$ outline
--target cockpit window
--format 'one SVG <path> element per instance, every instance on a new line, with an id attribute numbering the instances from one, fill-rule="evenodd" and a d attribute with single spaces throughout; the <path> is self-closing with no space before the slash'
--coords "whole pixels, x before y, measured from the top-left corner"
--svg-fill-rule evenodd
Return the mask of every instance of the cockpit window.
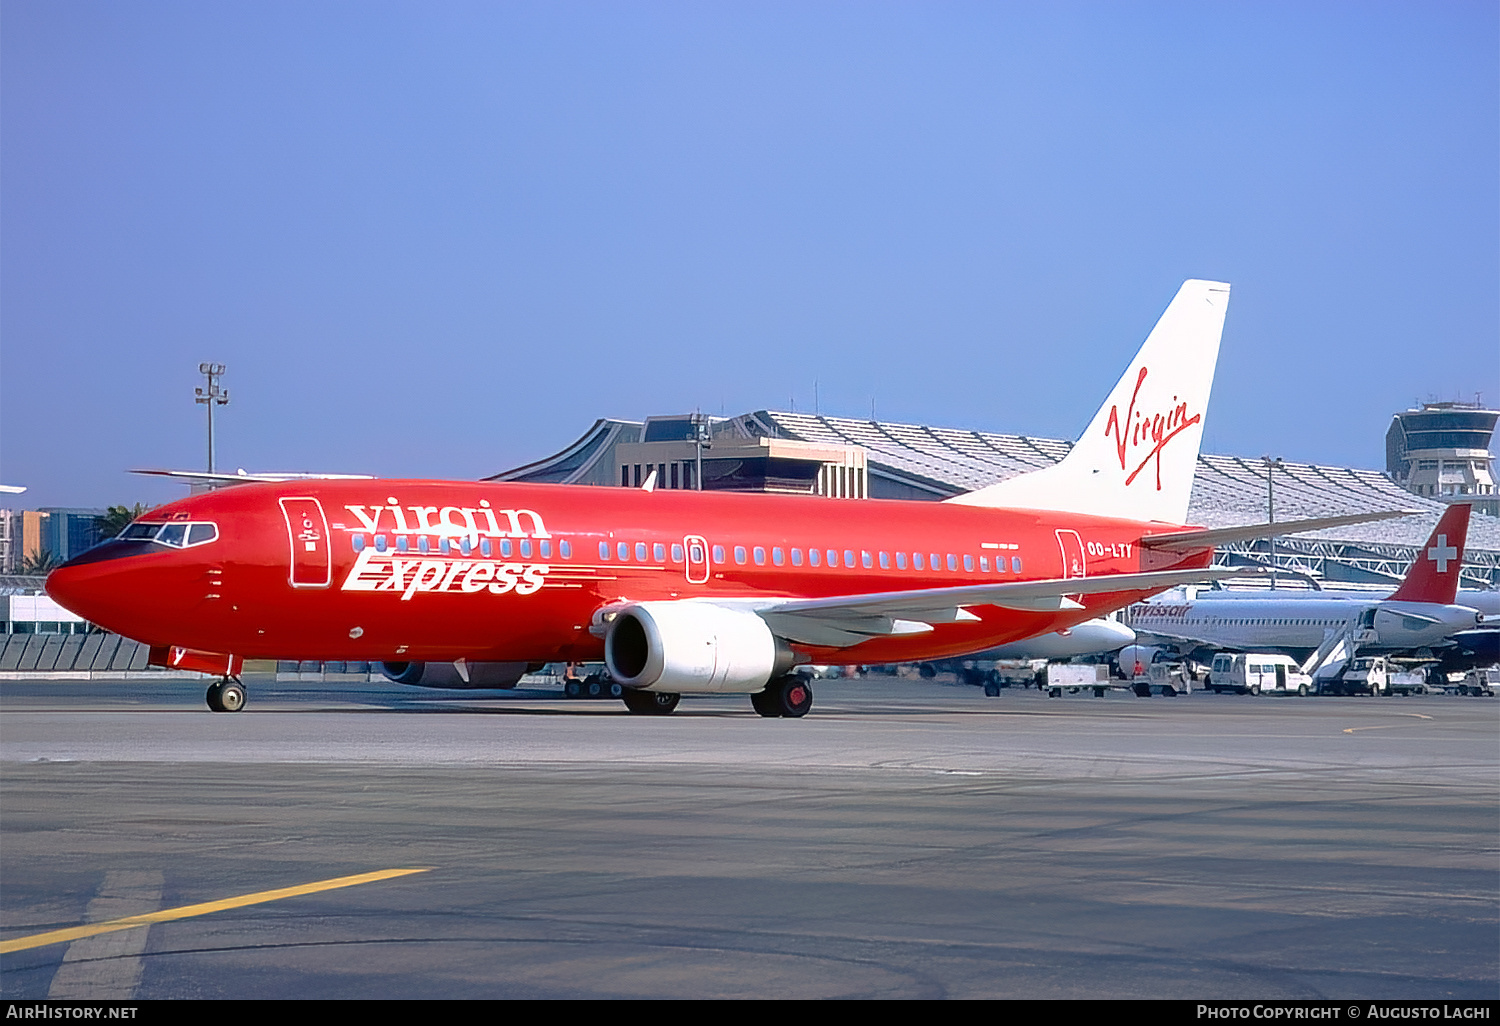
<path id="1" fill-rule="evenodd" d="M 187 530 L 187 525 L 182 523 L 165 524 L 157 534 L 154 540 L 161 544 L 170 545 L 176 547 L 184 546 Z"/>
<path id="2" fill-rule="evenodd" d="M 176 522 L 167 524 L 138 522 L 130 525 L 118 536 L 123 541 L 153 541 L 159 544 L 180 548 L 205 544 L 216 540 L 218 536 L 217 526 L 212 523 L 188 523 Z"/>

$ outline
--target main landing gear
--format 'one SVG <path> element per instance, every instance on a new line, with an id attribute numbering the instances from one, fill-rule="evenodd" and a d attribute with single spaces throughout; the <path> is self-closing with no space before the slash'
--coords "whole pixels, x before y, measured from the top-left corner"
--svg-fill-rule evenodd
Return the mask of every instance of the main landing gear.
<path id="1" fill-rule="evenodd" d="M 247 692 L 242 682 L 236 677 L 226 675 L 224 679 L 209 686 L 206 695 L 206 701 L 209 708 L 216 712 L 236 712 L 243 708 L 247 700 Z"/>
<path id="2" fill-rule="evenodd" d="M 627 708 L 634 715 L 670 715 L 679 704 L 680 694 L 656 692 L 633 689 L 625 689 L 621 696 Z"/>
<path id="3" fill-rule="evenodd" d="M 752 706 L 759 715 L 770 718 L 778 717 L 799 718 L 806 715 L 812 704 L 812 688 L 801 676 L 791 675 L 771 681 L 763 691 L 751 695 Z"/>

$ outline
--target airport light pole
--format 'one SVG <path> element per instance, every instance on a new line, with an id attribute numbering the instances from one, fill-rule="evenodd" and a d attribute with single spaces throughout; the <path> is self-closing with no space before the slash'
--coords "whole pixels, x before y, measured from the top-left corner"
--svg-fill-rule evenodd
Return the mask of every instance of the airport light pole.
<path id="1" fill-rule="evenodd" d="M 700 412 L 695 412 L 689 420 L 694 429 L 695 457 L 695 490 L 703 490 L 702 465 L 702 453 L 705 448 L 711 448 L 711 437 L 709 433 L 710 418 Z"/>
<path id="2" fill-rule="evenodd" d="M 1271 457 L 1265 454 L 1262 459 L 1267 471 L 1268 497 L 1268 523 L 1275 524 L 1274 508 L 1274 470 L 1283 465 L 1283 459 L 1279 457 Z M 1274 534 L 1269 537 L 1271 575 L 1271 589 L 1276 589 L 1276 553 L 1275 538 Z"/>
<path id="3" fill-rule="evenodd" d="M 207 428 L 208 432 L 208 472 L 213 473 L 215 468 L 214 421 L 214 405 L 227 405 L 229 398 L 228 390 L 220 387 L 218 379 L 224 374 L 226 368 L 224 364 L 201 362 L 198 371 L 207 378 L 207 387 L 195 388 L 195 402 L 206 405 L 208 414 Z"/>

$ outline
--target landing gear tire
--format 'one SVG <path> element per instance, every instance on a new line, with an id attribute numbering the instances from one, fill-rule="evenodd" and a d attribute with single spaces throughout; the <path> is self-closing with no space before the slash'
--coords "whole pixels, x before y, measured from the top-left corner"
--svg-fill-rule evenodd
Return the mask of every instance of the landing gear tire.
<path id="1" fill-rule="evenodd" d="M 664 716 L 673 713 L 680 700 L 680 694 L 645 691 L 625 688 L 620 696 L 631 714 Z"/>
<path id="2" fill-rule="evenodd" d="M 564 693 L 566 697 L 572 699 L 582 697 L 582 692 L 583 686 L 582 682 L 576 679 L 571 679 L 564 682 Z"/>
<path id="3" fill-rule="evenodd" d="M 243 708 L 247 700 L 247 694 L 244 687 L 239 681 L 230 679 L 214 683 L 206 691 L 206 702 L 211 710 L 217 712 L 237 712 Z"/>
<path id="4" fill-rule="evenodd" d="M 768 687 L 767 689 L 750 695 L 753 710 L 762 717 L 773 718 L 781 716 L 774 692 Z"/>
<path id="5" fill-rule="evenodd" d="M 762 692 L 752 695 L 752 705 L 759 714 L 766 717 L 799 718 L 805 716 L 812 706 L 812 690 L 809 684 L 799 676 L 793 676 L 771 681 Z"/>
<path id="6" fill-rule="evenodd" d="M 220 703 L 224 712 L 237 712 L 243 708 L 247 699 L 247 692 L 241 683 L 231 681 L 221 685 L 220 696 Z"/>

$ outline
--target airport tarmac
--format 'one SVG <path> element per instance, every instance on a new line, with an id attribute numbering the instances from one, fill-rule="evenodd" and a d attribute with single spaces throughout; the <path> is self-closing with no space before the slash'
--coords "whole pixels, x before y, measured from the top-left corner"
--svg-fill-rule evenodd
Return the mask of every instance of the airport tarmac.
<path id="1" fill-rule="evenodd" d="M 550 691 L 447 693 L 380 684 L 250 683 L 250 705 L 236 715 L 207 712 L 200 685 L 185 681 L 0 682 L 0 991 L 5 998 L 868 997 L 1495 999 L 1500 996 L 1500 700 L 1441 696 L 1378 698 L 1046 696 L 1012 689 L 995 699 L 960 685 L 879 678 L 819 682 L 813 712 L 803 720 L 761 720 L 745 698 L 686 698 L 671 718 L 630 717 L 618 702 L 567 700 Z M 249 895 L 253 903 L 178 912 L 151 925 L 46 942 L 41 933 Z M 323 882 L 399 868 L 423 871 L 330 889 Z"/>

